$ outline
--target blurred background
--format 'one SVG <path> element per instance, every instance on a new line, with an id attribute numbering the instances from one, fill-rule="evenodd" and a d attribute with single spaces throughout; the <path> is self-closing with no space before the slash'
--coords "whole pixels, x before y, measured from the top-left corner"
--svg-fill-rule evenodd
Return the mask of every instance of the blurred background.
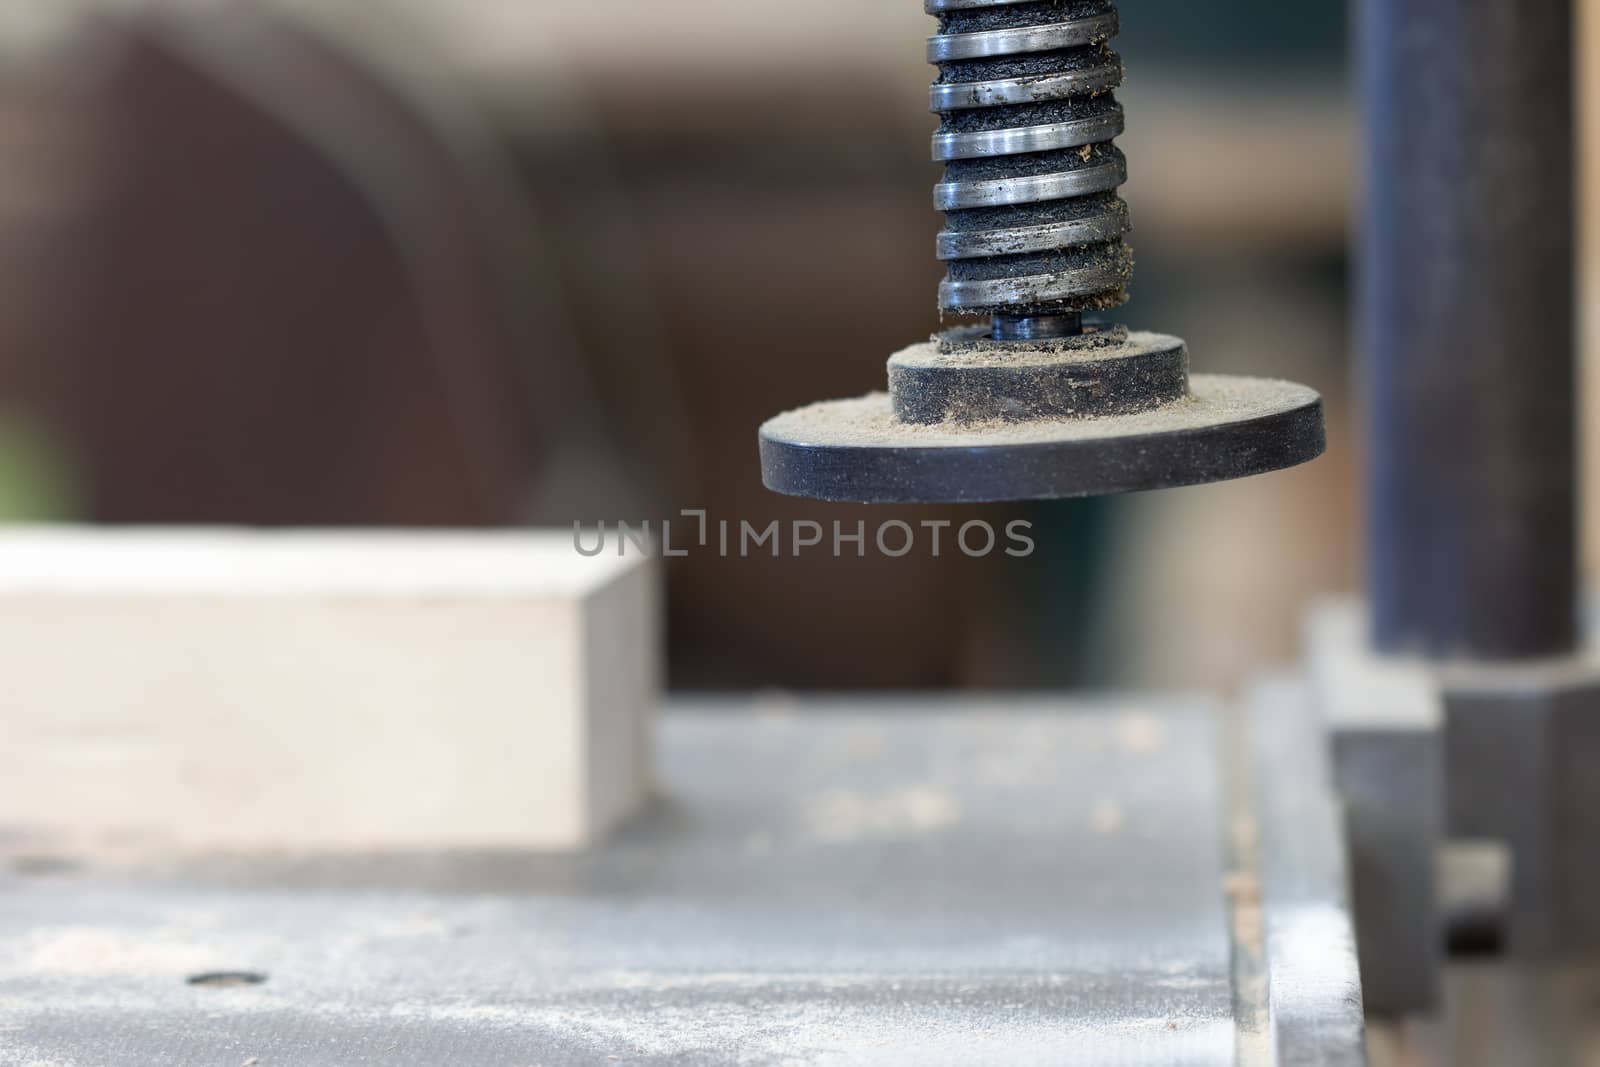
<path id="1" fill-rule="evenodd" d="M 921 0 L 679 0 L 515 0 L 56 0 L 0 6 L 0 518 L 139 523 L 550 525 L 665 517 L 692 506 L 729 520 L 1031 519 L 1040 550 L 1028 560 L 933 556 L 724 560 L 705 552 L 669 565 L 670 681 L 679 688 L 1229 686 L 1254 667 L 1293 656 L 1306 598 L 1359 585 L 1359 465 L 1350 399 L 1346 240 L 1356 165 L 1341 2 L 1128 3 L 1121 40 L 1138 273 L 1125 322 L 1186 337 L 1198 369 L 1282 375 L 1318 386 L 1329 401 L 1331 452 L 1316 465 L 1247 482 L 1115 500 L 980 508 L 870 510 L 782 499 L 761 489 L 755 443 L 758 423 L 787 407 L 882 388 L 887 355 L 938 330 L 927 85 Z"/>

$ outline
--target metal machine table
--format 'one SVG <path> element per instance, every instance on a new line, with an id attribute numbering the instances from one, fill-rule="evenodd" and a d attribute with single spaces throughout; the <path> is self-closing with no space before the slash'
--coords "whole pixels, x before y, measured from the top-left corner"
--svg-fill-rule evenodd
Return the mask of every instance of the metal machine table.
<path id="1" fill-rule="evenodd" d="M 528 1067 L 564 1064 L 1361 1064 L 1360 991 L 1343 894 L 1342 853 L 1313 724 L 1296 689 L 1281 687 L 1258 700 L 1251 731 L 1202 701 L 1107 706 L 1038 698 L 697 702 L 670 707 L 659 729 L 661 800 L 649 814 L 592 854 L 188 858 L 81 866 L 18 850 L 0 886 L 0 1063 L 135 1067 L 334 1065 Z M 191 984 L 190 977 L 216 971 L 262 975 L 257 984 Z"/>

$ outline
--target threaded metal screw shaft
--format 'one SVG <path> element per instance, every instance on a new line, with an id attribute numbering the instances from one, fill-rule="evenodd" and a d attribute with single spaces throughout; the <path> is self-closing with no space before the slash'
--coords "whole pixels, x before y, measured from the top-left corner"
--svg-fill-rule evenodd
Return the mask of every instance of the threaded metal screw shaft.
<path id="1" fill-rule="evenodd" d="M 1123 113 L 1112 92 L 1123 83 L 1123 64 L 1107 44 L 1120 27 L 1112 0 L 925 0 L 925 10 L 939 18 L 939 33 L 929 39 L 928 56 L 940 69 L 930 100 L 942 123 L 932 142 L 934 159 L 945 164 L 944 180 L 935 187 L 934 205 L 947 216 L 936 250 L 949 267 L 939 295 L 940 312 L 994 316 L 994 335 L 1001 339 L 1031 339 L 1079 332 L 1082 312 L 1114 308 L 1126 302 L 1133 259 L 1123 237 L 1131 229 L 1127 206 L 1116 193 L 1127 177 L 1126 160 L 1111 141 L 1123 131 Z"/>

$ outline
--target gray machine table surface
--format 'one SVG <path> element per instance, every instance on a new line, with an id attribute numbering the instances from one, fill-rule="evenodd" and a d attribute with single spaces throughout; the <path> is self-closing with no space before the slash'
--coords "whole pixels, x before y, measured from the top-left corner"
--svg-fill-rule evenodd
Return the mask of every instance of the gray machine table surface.
<path id="1" fill-rule="evenodd" d="M 1091 707 L 1063 700 L 1003 698 L 937 701 L 701 702 L 673 707 L 659 727 L 661 801 L 609 843 L 587 854 L 184 858 L 163 863 L 57 865 L 13 847 L 0 893 L 0 1063 L 127 1067 L 379 1065 L 740 1064 L 1100 1064 L 1360 1063 L 1358 1050 L 1277 1059 L 1267 1040 L 1265 981 L 1239 981 L 1237 893 L 1229 894 L 1229 803 L 1223 718 L 1201 701 Z M 214 971 L 264 974 L 260 984 L 191 985 L 190 976 Z M 1349 980 L 1336 959 L 1300 962 L 1330 968 L 1327 988 L 1347 997 Z M 1342 916 L 1341 900 L 1316 901 Z"/>

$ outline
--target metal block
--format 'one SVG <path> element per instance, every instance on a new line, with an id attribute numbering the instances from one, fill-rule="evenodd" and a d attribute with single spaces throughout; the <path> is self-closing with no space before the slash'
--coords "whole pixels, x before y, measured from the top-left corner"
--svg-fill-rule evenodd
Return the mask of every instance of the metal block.
<path id="1" fill-rule="evenodd" d="M 1600 946 L 1600 774 L 1600 659 L 1585 655 L 1531 664 L 1442 666 L 1370 652 L 1365 619 L 1358 601 L 1319 606 L 1308 623 L 1309 671 L 1329 734 L 1335 782 L 1346 803 L 1354 898 L 1368 1005 L 1379 1011 L 1416 1011 L 1436 1002 L 1443 921 L 1436 864 L 1444 841 L 1496 842 L 1509 850 L 1511 871 L 1504 937 L 1509 952 L 1520 958 L 1593 954 Z"/>
<path id="2" fill-rule="evenodd" d="M 1308 656 L 1313 692 L 1328 732 L 1334 782 L 1344 803 L 1363 985 L 1368 1005 L 1373 1011 L 1403 1013 L 1428 1010 L 1438 1003 L 1443 928 L 1438 907 L 1437 855 L 1443 834 L 1442 699 L 1432 670 L 1420 662 L 1375 655 L 1368 650 L 1365 620 L 1359 602 L 1341 600 L 1316 607 L 1308 622 Z"/>
<path id="3" fill-rule="evenodd" d="M 1442 673 L 1446 708 L 1445 751 L 1448 770 L 1448 830 L 1453 837 L 1504 841 L 1511 851 L 1511 888 L 1507 926 L 1508 947 L 1515 956 L 1581 956 L 1600 950 L 1600 734 L 1600 661 L 1570 659 L 1543 664 L 1449 669 Z"/>

